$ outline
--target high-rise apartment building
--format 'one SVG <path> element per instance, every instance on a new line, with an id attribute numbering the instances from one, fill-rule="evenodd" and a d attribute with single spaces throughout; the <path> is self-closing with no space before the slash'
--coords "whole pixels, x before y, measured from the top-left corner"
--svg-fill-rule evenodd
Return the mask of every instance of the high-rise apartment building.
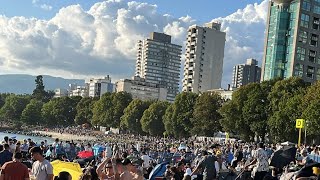
<path id="1" fill-rule="evenodd" d="M 221 31 L 221 24 L 212 22 L 213 23 L 208 23 L 203 27 L 198 26 L 194 25 L 189 27 L 188 31 L 185 58 L 183 86 L 183 91 L 197 93 L 206 91 L 212 89 L 217 89 L 221 87 L 222 76 L 223 68 L 223 64 L 225 41 L 226 33 Z"/>
<path id="2" fill-rule="evenodd" d="M 171 43 L 171 36 L 162 33 L 152 32 L 150 37 L 144 40 L 138 41 L 138 49 L 136 67 L 136 71 L 135 76 L 137 76 L 145 79 L 146 82 L 157 84 L 167 89 L 167 101 L 174 101 L 175 97 L 179 91 L 179 82 L 181 59 L 181 46 L 177 45 Z"/>
<path id="3" fill-rule="evenodd" d="M 298 76 L 309 82 L 313 82 L 320 79 L 320 51 L 319 46 L 320 24 L 320 0 L 273 0 L 269 2 L 269 6 L 265 44 L 264 56 L 262 68 L 262 80 L 268 80 L 279 77 L 282 78 L 287 78 L 293 76 Z"/>
<path id="4" fill-rule="evenodd" d="M 258 61 L 254 59 L 247 59 L 247 60 L 246 64 L 241 64 L 234 66 L 233 70 L 233 74 L 232 87 L 238 88 L 244 85 L 255 82 L 260 82 L 261 73 L 261 69 L 258 65 Z"/>

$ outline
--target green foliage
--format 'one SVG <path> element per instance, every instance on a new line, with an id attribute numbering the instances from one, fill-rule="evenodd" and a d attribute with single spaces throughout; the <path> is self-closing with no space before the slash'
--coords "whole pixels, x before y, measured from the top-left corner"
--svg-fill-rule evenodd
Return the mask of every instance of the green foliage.
<path id="1" fill-rule="evenodd" d="M 20 120 L 22 112 L 29 102 L 30 101 L 30 97 L 28 96 L 17 95 L 11 94 L 6 98 L 5 103 L 0 110 L 0 116 L 5 120 L 14 123 L 18 123 Z"/>
<path id="2" fill-rule="evenodd" d="M 42 124 L 45 122 L 42 122 L 41 110 L 43 105 L 43 102 L 39 101 L 35 99 L 32 99 L 30 102 L 22 112 L 21 117 L 21 122 L 27 125 L 35 125 Z"/>
<path id="3" fill-rule="evenodd" d="M 271 109 L 269 118 L 268 123 L 273 140 L 276 142 L 288 140 L 291 141 L 297 141 L 297 135 L 296 130 L 294 124 L 295 124 L 295 120 L 301 118 L 302 113 L 302 109 L 299 107 L 304 97 L 305 91 L 307 85 L 301 78 L 295 77 L 276 82 L 269 94 L 268 99 L 270 102 L 270 109 Z"/>
<path id="4" fill-rule="evenodd" d="M 92 121 L 93 114 L 92 110 L 95 102 L 99 100 L 97 98 L 85 97 L 86 98 L 82 98 L 77 105 L 76 108 L 77 113 L 75 117 L 75 123 L 79 125 L 86 123 L 91 124 L 91 119 Z"/>
<path id="5" fill-rule="evenodd" d="M 142 117 L 145 110 L 149 108 L 149 107 L 152 103 L 152 101 L 143 101 L 138 99 L 134 99 L 136 100 L 131 101 L 129 105 L 125 108 L 123 116 L 121 118 L 121 128 L 129 130 L 132 133 L 138 134 L 142 134 L 144 133 L 141 128 L 141 124 L 140 122 Z"/>
<path id="6" fill-rule="evenodd" d="M 111 93 L 106 93 L 102 95 L 98 101 L 94 103 L 94 106 L 92 112 L 93 112 L 93 116 L 91 124 L 94 125 L 102 126 L 103 125 L 108 125 L 107 118 L 107 116 L 111 116 L 107 114 L 107 113 L 111 112 L 108 110 L 112 108 L 112 100 Z M 111 126 L 106 126 L 109 127 Z"/>
<path id="7" fill-rule="evenodd" d="M 81 97 L 63 97 L 59 98 L 55 98 L 50 101 L 49 102 L 44 104 L 42 109 L 41 111 L 44 121 L 48 126 L 69 125 L 74 125 L 75 123 L 74 121 L 76 113 L 76 107 L 78 103 L 81 99 Z"/>
<path id="8" fill-rule="evenodd" d="M 38 75 L 35 80 L 36 87 L 35 88 L 32 95 L 34 99 L 45 102 L 51 101 L 49 100 L 52 99 L 54 95 L 54 91 L 45 91 L 45 87 L 43 81 L 43 77 L 42 75 Z"/>
<path id="9" fill-rule="evenodd" d="M 150 105 L 148 109 L 144 111 L 143 115 L 141 119 L 142 130 L 147 133 L 153 136 L 162 136 L 165 131 L 164 123 L 163 122 L 163 117 L 169 104 L 168 102 L 161 101 L 157 101 Z"/>
<path id="10" fill-rule="evenodd" d="M 220 95 L 216 93 L 212 92 L 214 93 L 204 93 L 197 97 L 196 103 L 194 107 L 193 117 L 191 121 L 193 126 L 192 131 L 191 129 L 192 135 L 209 136 L 213 137 L 221 128 L 219 121 L 221 119 L 221 115 L 218 111 L 222 105 L 222 99 Z"/>
<path id="11" fill-rule="evenodd" d="M 189 137 L 191 135 L 191 131 L 193 127 L 191 120 L 193 118 L 193 114 L 194 106 L 196 102 L 198 95 L 194 93 L 182 92 L 181 94 L 177 95 L 173 104 L 169 106 L 168 110 L 166 112 L 164 117 L 164 121 L 166 132 L 170 135 L 172 135 L 177 138 L 185 137 Z"/>
<path id="12" fill-rule="evenodd" d="M 94 125 L 98 125 L 108 127 L 113 127 L 117 128 L 120 127 L 120 119 L 123 114 L 124 109 L 127 107 L 132 100 L 132 98 L 130 94 L 126 92 L 119 92 L 117 93 L 106 93 L 94 104 L 93 113 L 92 124 Z"/>
<path id="13" fill-rule="evenodd" d="M 301 102 L 300 108 L 302 112 L 302 114 L 301 118 L 305 119 L 307 122 L 307 132 L 310 136 L 318 139 L 319 141 L 320 130 L 319 132 L 320 124 L 320 120 L 319 122 L 320 116 L 320 112 L 319 108 L 320 102 L 320 81 L 317 81 L 316 83 L 311 86 L 307 88 L 306 93 Z"/>

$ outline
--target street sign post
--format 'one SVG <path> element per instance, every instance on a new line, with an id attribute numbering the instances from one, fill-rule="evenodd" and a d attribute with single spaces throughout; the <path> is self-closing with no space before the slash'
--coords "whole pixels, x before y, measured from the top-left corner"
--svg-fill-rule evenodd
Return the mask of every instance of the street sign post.
<path id="1" fill-rule="evenodd" d="M 298 143 L 298 147 L 300 147 L 301 143 L 301 131 L 303 127 L 304 129 L 305 123 L 304 119 L 296 119 L 296 128 L 299 129 L 299 136 Z"/>

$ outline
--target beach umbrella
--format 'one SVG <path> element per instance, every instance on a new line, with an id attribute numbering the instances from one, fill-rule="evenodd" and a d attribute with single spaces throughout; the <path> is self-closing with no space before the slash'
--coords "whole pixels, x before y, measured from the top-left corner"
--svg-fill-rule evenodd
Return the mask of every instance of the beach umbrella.
<path id="1" fill-rule="evenodd" d="M 270 166 L 276 167 L 281 169 L 285 166 L 286 166 L 291 163 L 291 162 L 295 160 L 296 150 L 296 148 L 291 146 L 287 146 L 282 149 L 280 149 L 273 153 L 270 159 Z"/>
<path id="2" fill-rule="evenodd" d="M 72 179 L 80 179 L 78 178 L 82 175 L 82 171 L 80 165 L 78 163 L 70 162 L 66 162 L 58 160 L 54 160 L 56 161 L 51 162 L 51 164 L 53 167 L 53 172 L 54 176 L 58 176 L 60 172 L 65 171 L 69 173 L 72 177 Z"/>
<path id="3" fill-rule="evenodd" d="M 94 156 L 94 153 L 91 151 L 80 151 L 77 156 L 80 158 L 88 158 Z"/>
<path id="4" fill-rule="evenodd" d="M 163 162 L 165 163 L 161 163 L 155 166 L 155 167 L 151 172 L 149 176 L 149 180 L 155 180 L 156 177 L 160 177 L 164 176 L 164 174 L 166 170 L 166 165 L 170 163 L 167 162 Z"/>

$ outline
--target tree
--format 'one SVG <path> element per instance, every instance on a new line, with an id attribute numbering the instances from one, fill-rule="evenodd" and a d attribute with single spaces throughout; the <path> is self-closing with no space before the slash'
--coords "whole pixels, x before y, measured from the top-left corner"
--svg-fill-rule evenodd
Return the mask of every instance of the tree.
<path id="1" fill-rule="evenodd" d="M 21 120 L 24 124 L 28 125 L 32 125 L 43 124 L 42 120 L 41 111 L 43 104 L 44 103 L 35 99 L 32 99 L 30 102 L 22 112 L 21 116 Z"/>
<path id="2" fill-rule="evenodd" d="M 116 128 L 120 127 L 120 119 L 123 114 L 124 109 L 127 107 L 132 100 L 131 94 L 130 94 L 126 92 L 119 92 L 117 93 L 105 93 L 95 104 L 94 103 L 92 124 L 94 125 L 98 125 L 108 127 L 112 127 Z"/>
<path id="3" fill-rule="evenodd" d="M 169 103 L 167 102 L 161 101 L 157 101 L 150 105 L 148 109 L 144 111 L 143 115 L 141 119 L 142 130 L 147 133 L 153 136 L 162 136 L 165 131 L 163 120 L 163 117 L 167 108 L 169 105 Z"/>
<path id="4" fill-rule="evenodd" d="M 38 75 L 35 80 L 36 87 L 35 88 L 33 91 L 33 98 L 38 99 L 36 100 L 41 100 L 41 101 L 45 98 L 46 94 L 45 87 L 43 83 L 43 77 L 42 75 Z"/>
<path id="5" fill-rule="evenodd" d="M 164 117 L 164 123 L 166 128 L 166 132 L 170 135 L 177 137 L 175 138 L 188 137 L 192 134 L 190 134 L 192 127 L 191 119 L 193 118 L 193 111 L 198 95 L 194 93 L 182 92 L 181 94 L 177 95 L 175 100 L 173 104 L 168 108 Z"/>
<path id="6" fill-rule="evenodd" d="M 131 101 L 129 105 L 125 108 L 123 116 L 121 116 L 121 127 L 124 129 L 126 129 L 133 133 L 139 134 L 143 134 L 144 132 L 142 131 L 141 124 L 140 122 L 142 117 L 145 110 L 149 108 L 149 107 L 152 103 L 152 101 L 143 101 L 139 99 L 133 99 L 135 100 Z"/>
<path id="7" fill-rule="evenodd" d="M 52 99 L 54 95 L 54 91 L 45 91 L 45 87 L 43 81 L 43 77 L 42 75 L 38 75 L 35 80 L 36 87 L 35 88 L 33 91 L 33 95 L 32 93 L 33 98 L 34 98 L 41 101 L 46 102 L 47 102 L 51 99 Z"/>
<path id="8" fill-rule="evenodd" d="M 77 114 L 76 112 L 75 120 L 76 124 L 80 125 L 86 123 L 91 124 L 91 119 L 92 121 L 93 114 L 92 110 L 95 102 L 98 101 L 98 98 L 84 97 L 86 98 L 82 98 L 80 102 L 77 104 L 76 108 Z"/>
<path id="9" fill-rule="evenodd" d="M 259 84 L 257 83 L 251 83 L 247 85 L 241 87 L 232 94 L 232 100 L 224 104 L 219 111 L 223 117 L 220 122 L 224 130 L 231 132 L 240 136 L 243 140 L 250 141 L 254 140 L 254 137 L 260 137 L 263 141 L 268 131 L 268 124 L 269 114 L 271 114 L 270 107 L 270 103 L 268 97 L 268 95 L 271 90 L 276 82 L 281 80 L 277 78 L 269 81 L 265 81 Z"/>
<path id="10" fill-rule="evenodd" d="M 0 108 L 0 113 L 1 117 L 7 121 L 14 123 L 19 123 L 20 125 L 20 120 L 22 112 L 30 101 L 30 97 L 28 96 L 17 95 L 11 94 L 6 98 L 5 103 L 1 109 Z"/>
<path id="11" fill-rule="evenodd" d="M 221 114 L 217 111 L 221 108 L 223 100 L 219 94 L 212 92 L 214 93 L 204 93 L 197 97 L 196 104 L 195 104 L 193 113 L 193 117 L 191 121 L 193 126 L 192 131 L 192 135 L 210 136 L 214 136 L 216 132 L 217 132 L 222 129 L 221 128 L 219 121 L 221 118 Z"/>
<path id="12" fill-rule="evenodd" d="M 132 100 L 132 95 L 126 92 L 118 92 L 112 94 L 112 105 L 113 105 L 111 109 L 110 109 L 113 113 L 112 119 L 109 119 L 111 123 L 111 127 L 114 127 L 119 128 L 120 126 L 121 116 L 123 116 L 125 108 L 127 107 Z"/>
<path id="13" fill-rule="evenodd" d="M 94 103 L 92 113 L 93 111 L 93 116 L 91 124 L 93 125 L 102 126 L 110 127 L 108 124 L 110 123 L 107 121 L 107 117 L 112 115 L 108 114 L 110 111 L 108 110 L 112 108 L 112 100 L 111 93 L 106 93 L 102 95 L 98 101 Z"/>
<path id="14" fill-rule="evenodd" d="M 320 116 L 320 112 L 319 108 L 320 102 L 320 81 L 317 81 L 316 83 L 306 89 L 305 94 L 302 99 L 301 101 L 300 108 L 302 112 L 302 114 L 299 118 L 305 119 L 307 123 L 307 133 L 309 137 L 313 138 L 319 142 L 319 138 L 320 132 L 319 133 L 320 124 L 320 120 L 319 122 Z"/>
<path id="15" fill-rule="evenodd" d="M 268 99 L 270 102 L 270 109 L 271 107 L 270 116 L 268 122 L 268 124 L 272 138 L 275 142 L 284 141 L 294 141 L 297 139 L 295 125 L 295 120 L 301 118 L 302 111 L 299 107 L 301 103 L 303 98 L 303 94 L 305 94 L 305 90 L 308 84 L 304 82 L 301 78 L 297 77 L 293 77 L 280 81 L 276 82 L 269 94 Z"/>
<path id="16" fill-rule="evenodd" d="M 65 125 L 66 126 L 75 124 L 75 121 L 74 121 L 76 113 L 76 108 L 77 104 L 81 99 L 81 97 L 63 97 L 59 98 L 55 98 L 44 104 L 42 110 L 41 109 L 42 116 L 46 124 L 49 126 Z"/>

